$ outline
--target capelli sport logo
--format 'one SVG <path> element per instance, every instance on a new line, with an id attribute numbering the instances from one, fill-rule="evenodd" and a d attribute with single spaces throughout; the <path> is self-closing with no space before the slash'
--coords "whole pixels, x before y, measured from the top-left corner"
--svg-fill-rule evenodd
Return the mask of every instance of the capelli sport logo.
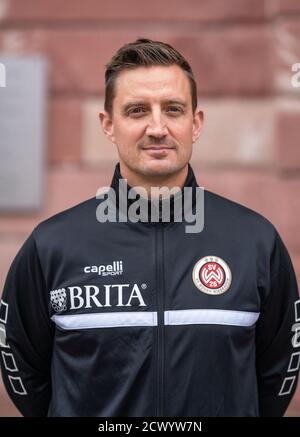
<path id="1" fill-rule="evenodd" d="M 95 265 L 91 266 L 85 266 L 83 269 L 86 274 L 92 273 L 96 273 L 100 276 L 119 276 L 123 274 L 123 262 L 121 261 L 113 261 L 113 263 L 111 264 L 102 265 L 96 266 Z"/>
<path id="2" fill-rule="evenodd" d="M 195 265 L 193 269 L 192 275 L 193 281 L 196 287 L 201 291 L 207 294 L 214 295 L 218 295 L 222 294 L 228 290 L 231 284 L 232 280 L 232 276 L 231 271 L 229 267 L 224 260 L 218 257 L 214 256 L 205 256 L 198 261 Z"/>

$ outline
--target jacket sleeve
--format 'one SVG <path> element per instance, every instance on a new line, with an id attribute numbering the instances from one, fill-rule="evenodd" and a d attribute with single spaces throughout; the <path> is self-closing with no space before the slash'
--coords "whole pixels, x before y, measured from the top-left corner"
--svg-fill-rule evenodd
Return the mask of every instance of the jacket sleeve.
<path id="1" fill-rule="evenodd" d="M 0 330 L 1 366 L 3 381 L 9 395 L 16 406 L 24 416 L 47 416 L 51 394 L 51 379 L 50 375 L 53 334 L 53 326 L 48 314 L 48 308 L 45 283 L 37 250 L 33 232 L 25 242 L 12 263 L 6 279 L 2 296 L 0 310 Z"/>
<path id="2" fill-rule="evenodd" d="M 256 341 L 257 374 L 260 416 L 283 416 L 296 390 L 300 359 L 300 303 L 294 270 L 287 250 L 276 230 L 275 242 L 270 260 L 268 294 L 262 305 L 260 317 L 257 324 Z"/>

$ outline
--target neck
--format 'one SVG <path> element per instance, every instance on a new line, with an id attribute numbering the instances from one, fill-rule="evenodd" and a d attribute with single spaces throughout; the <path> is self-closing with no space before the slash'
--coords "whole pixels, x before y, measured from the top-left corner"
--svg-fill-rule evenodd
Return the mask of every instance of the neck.
<path id="1" fill-rule="evenodd" d="M 153 190 L 151 193 L 151 188 L 156 187 L 166 187 L 170 190 L 175 187 L 183 188 L 188 172 L 188 165 L 187 165 L 177 173 L 169 175 L 145 176 L 141 174 L 131 172 L 129 169 L 120 162 L 120 172 L 123 178 L 127 180 L 128 185 L 131 187 L 141 187 L 147 191 L 148 196 L 153 196 Z"/>

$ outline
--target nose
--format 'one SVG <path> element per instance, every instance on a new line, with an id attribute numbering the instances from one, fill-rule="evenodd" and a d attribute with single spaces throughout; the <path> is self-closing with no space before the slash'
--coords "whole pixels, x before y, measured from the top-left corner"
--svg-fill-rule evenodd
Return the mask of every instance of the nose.
<path id="1" fill-rule="evenodd" d="M 151 136 L 158 137 L 162 137 L 166 136 L 168 132 L 166 124 L 160 111 L 159 112 L 153 113 L 151 119 L 148 124 L 146 130 L 146 135 Z"/>

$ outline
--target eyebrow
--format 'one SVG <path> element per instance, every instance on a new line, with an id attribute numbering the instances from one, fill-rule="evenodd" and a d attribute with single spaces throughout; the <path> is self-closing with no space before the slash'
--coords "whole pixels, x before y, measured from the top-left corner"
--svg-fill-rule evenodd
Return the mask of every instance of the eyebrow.
<path id="1" fill-rule="evenodd" d="M 125 112 L 132 106 L 144 105 L 148 105 L 148 103 L 147 101 L 137 100 L 135 101 L 131 101 L 124 105 L 122 109 L 124 113 Z M 185 108 L 187 107 L 187 105 L 183 100 L 177 99 L 168 99 L 161 102 L 164 104 L 175 104 L 180 105 Z"/>

